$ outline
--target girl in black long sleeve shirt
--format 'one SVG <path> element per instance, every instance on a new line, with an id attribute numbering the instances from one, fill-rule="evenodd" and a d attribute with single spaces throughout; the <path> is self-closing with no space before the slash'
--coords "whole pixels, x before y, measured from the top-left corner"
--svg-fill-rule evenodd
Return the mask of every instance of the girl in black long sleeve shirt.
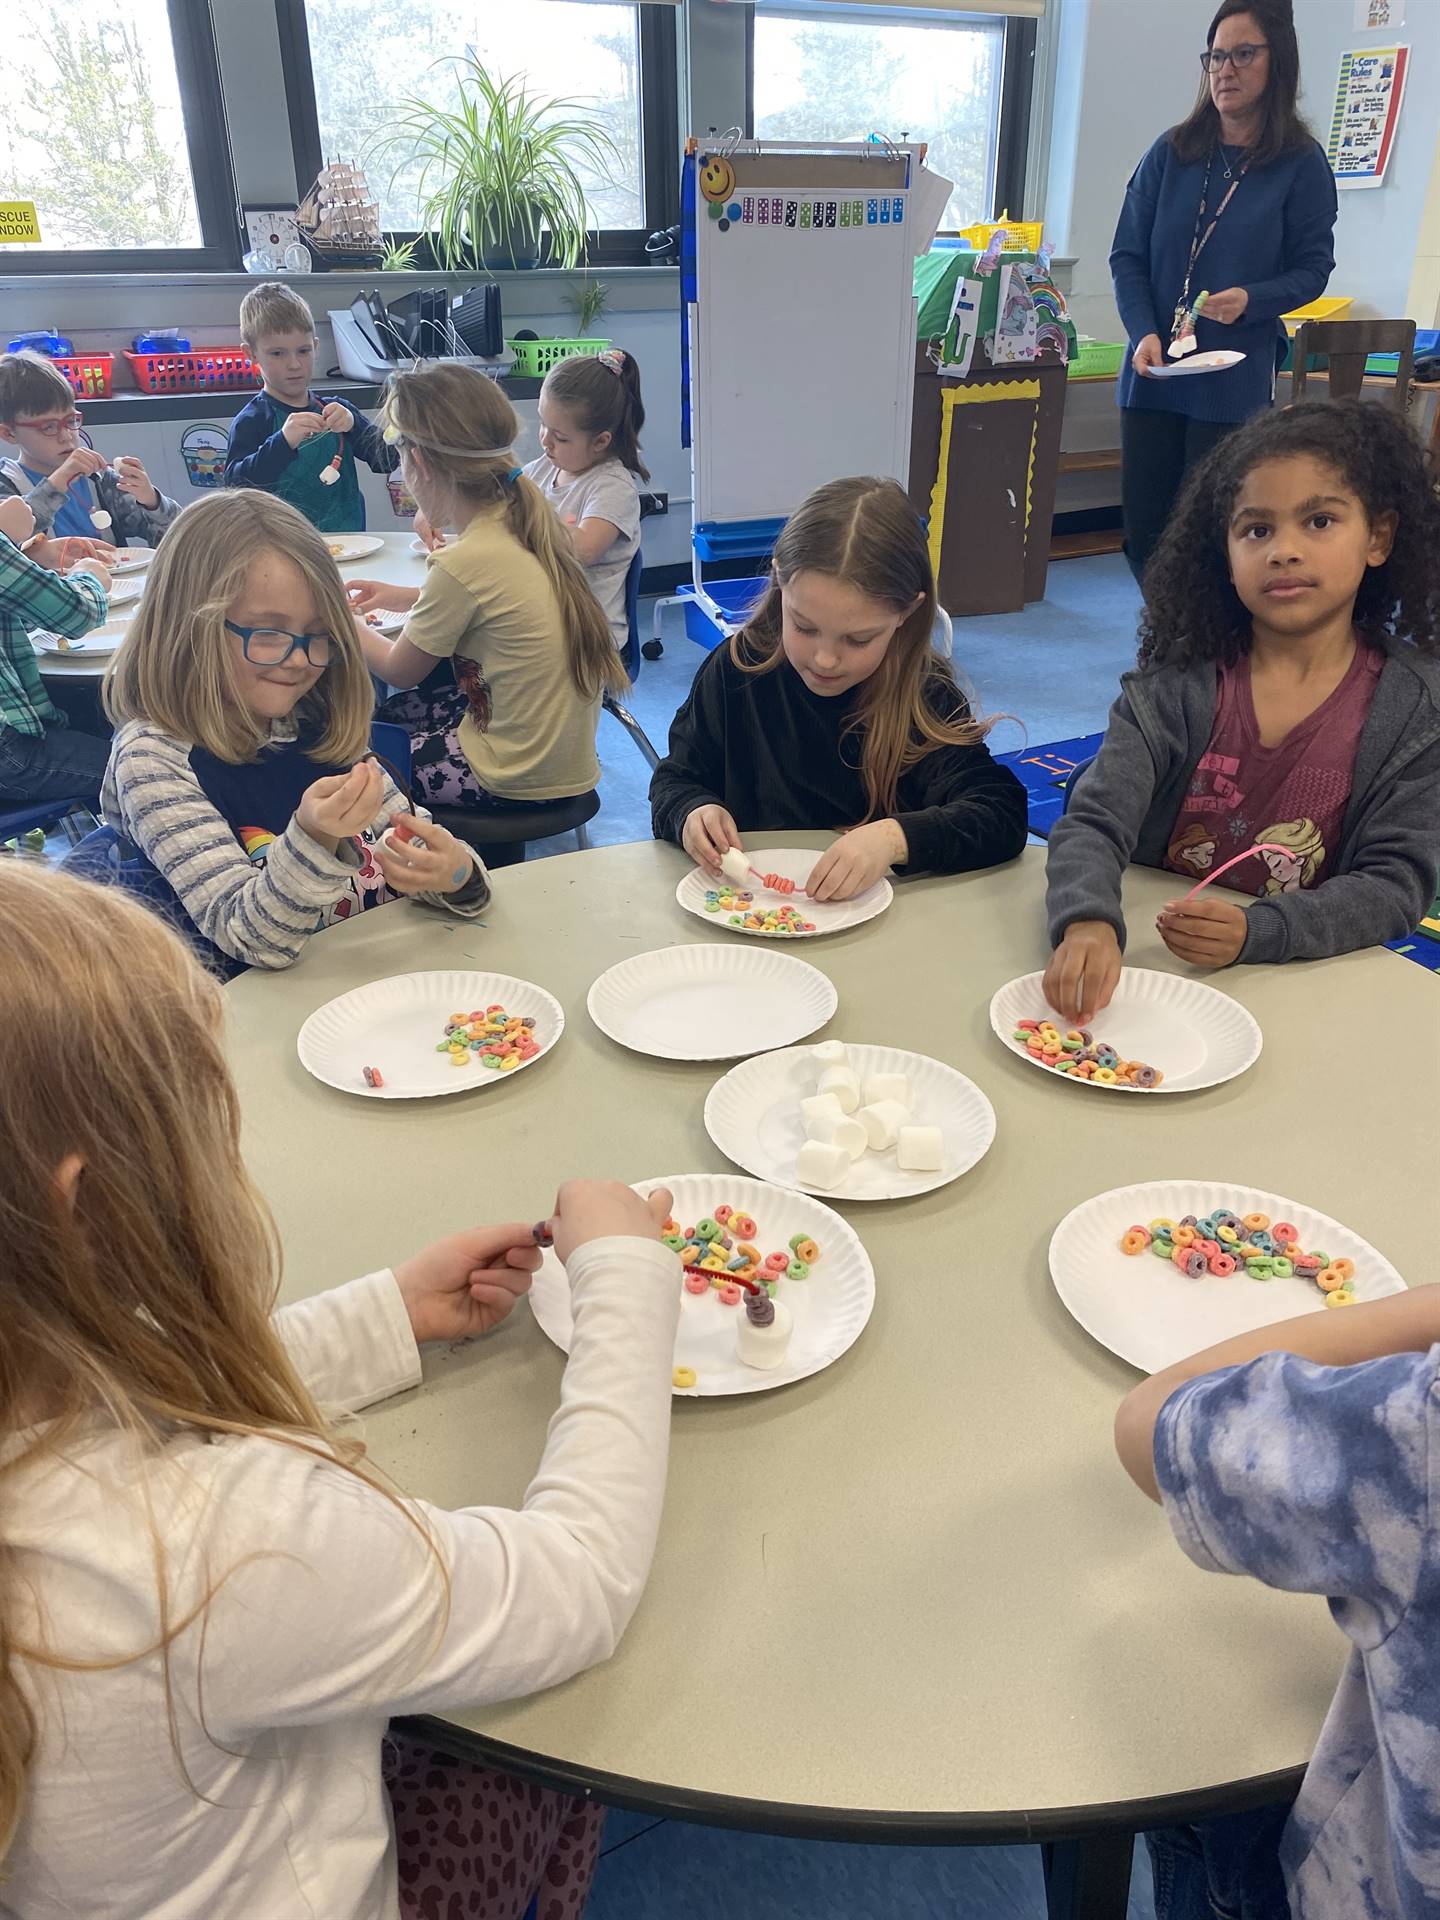
<path id="1" fill-rule="evenodd" d="M 745 629 L 706 660 L 672 726 L 668 754 L 652 777 L 651 800 L 655 836 L 676 841 L 710 872 L 748 830 L 825 828 L 840 835 L 811 872 L 806 891 L 820 901 L 851 898 L 889 869 L 958 873 L 1015 858 L 1026 840 L 1026 802 L 1022 784 L 988 754 L 983 734 L 949 668 L 930 648 L 937 599 L 921 522 L 895 482 L 865 478 L 836 481 L 814 493 L 788 522 L 776 546 L 770 590 Z"/>

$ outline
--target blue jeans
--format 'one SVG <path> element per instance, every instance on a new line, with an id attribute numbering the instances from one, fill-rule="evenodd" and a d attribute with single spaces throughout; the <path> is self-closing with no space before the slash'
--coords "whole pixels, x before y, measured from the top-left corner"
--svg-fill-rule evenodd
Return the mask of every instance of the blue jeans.
<path id="1" fill-rule="evenodd" d="M 109 742 L 59 727 L 35 737 L 0 724 L 0 803 L 82 800 L 98 805 L 100 787 L 109 757 Z"/>
<path id="2" fill-rule="evenodd" d="M 1151 1860 L 1156 1920 L 1289 1920 L 1290 1910 L 1278 1856 L 1279 1841 L 1292 1807 L 1287 1803 L 1191 1825 L 1147 1832 L 1144 1836 Z"/>

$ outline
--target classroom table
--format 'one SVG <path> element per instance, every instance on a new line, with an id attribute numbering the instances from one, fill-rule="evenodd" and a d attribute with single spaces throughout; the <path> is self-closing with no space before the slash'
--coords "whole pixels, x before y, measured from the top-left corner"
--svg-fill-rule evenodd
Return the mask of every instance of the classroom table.
<path id="1" fill-rule="evenodd" d="M 339 565 L 342 579 L 381 578 L 389 583 L 418 588 L 423 582 L 427 558 L 412 552 L 413 533 L 406 531 L 369 535 L 384 542 L 383 548 L 364 559 Z M 94 654 L 82 652 L 67 654 L 41 652 L 37 654 L 42 680 L 71 681 L 99 683 L 115 653 Z M 120 578 L 134 578 L 138 576 L 125 575 Z"/>
<path id="2" fill-rule="evenodd" d="M 992 1036 L 987 1005 L 996 986 L 1044 963 L 1042 850 L 991 873 L 898 883 L 893 908 L 872 923 L 803 946 L 841 996 L 826 1034 L 927 1052 L 966 1071 L 994 1102 L 999 1130 L 989 1155 L 957 1182 L 915 1200 L 839 1206 L 873 1257 L 878 1295 L 870 1325 L 842 1359 L 805 1382 L 745 1398 L 676 1400 L 667 1506 L 652 1581 L 621 1647 L 608 1664 L 537 1697 L 421 1724 L 440 1747 L 623 1806 L 752 1830 L 877 1843 L 1045 1843 L 1051 1915 L 1123 1916 L 1134 1830 L 1260 1803 L 1293 1786 L 1312 1747 L 1347 1648 L 1322 1602 L 1199 1572 L 1116 1462 L 1110 1432 L 1116 1404 L 1138 1376 L 1073 1322 L 1050 1284 L 1046 1247 L 1055 1222 L 1084 1197 L 1137 1179 L 1197 1177 L 1254 1184 L 1330 1210 L 1372 1241 L 1413 1284 L 1432 1279 L 1440 1013 L 1431 976 L 1382 949 L 1311 965 L 1231 970 L 1217 982 L 1257 1015 L 1265 1049 L 1249 1073 L 1212 1091 L 1149 1098 L 1101 1095 L 1043 1075 Z M 675 848 L 645 842 L 549 858 L 504 871 L 482 927 L 400 904 L 316 936 L 291 972 L 242 976 L 228 991 L 249 1162 L 276 1215 L 288 1251 L 284 1298 L 303 1297 L 482 1219 L 543 1217 L 561 1176 L 662 1176 L 728 1169 L 702 1126 L 704 1093 L 729 1064 L 673 1064 L 624 1050 L 591 1024 L 584 996 L 598 972 L 636 951 L 717 937 L 672 898 L 688 862 Z M 396 972 L 473 967 L 542 982 L 566 1008 L 564 1037 L 538 1066 L 486 1091 L 418 1101 L 372 1102 L 321 1086 L 298 1065 L 294 1037 L 307 1014 L 343 990 Z M 372 1454 L 403 1488 L 445 1505 L 520 1502 L 557 1400 L 563 1361 L 522 1306 L 489 1340 L 427 1357 L 424 1386 L 366 1414 Z M 1125 883 L 1134 965 L 1175 969 L 1152 924 L 1175 879 L 1134 870 Z"/>

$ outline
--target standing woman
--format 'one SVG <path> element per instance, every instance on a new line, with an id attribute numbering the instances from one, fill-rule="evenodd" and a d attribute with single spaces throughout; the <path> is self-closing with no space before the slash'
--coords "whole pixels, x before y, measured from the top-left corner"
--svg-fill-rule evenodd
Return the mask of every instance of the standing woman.
<path id="1" fill-rule="evenodd" d="M 1119 378 L 1123 452 L 1122 495 L 1127 557 L 1138 580 L 1163 530 L 1186 472 L 1234 426 L 1271 404 L 1284 336 L 1279 316 L 1321 295 L 1334 267 L 1335 180 L 1325 155 L 1296 108 L 1301 74 L 1291 0 L 1223 0 L 1209 28 L 1200 95 L 1188 118 L 1155 141 L 1129 182 L 1110 258 L 1116 300 L 1132 350 Z M 1235 349 L 1247 357 L 1228 370 L 1172 380 L 1154 379 L 1147 370 L 1168 364 L 1166 351 L 1199 293 L 1209 294 L 1196 328 L 1197 350 Z"/>

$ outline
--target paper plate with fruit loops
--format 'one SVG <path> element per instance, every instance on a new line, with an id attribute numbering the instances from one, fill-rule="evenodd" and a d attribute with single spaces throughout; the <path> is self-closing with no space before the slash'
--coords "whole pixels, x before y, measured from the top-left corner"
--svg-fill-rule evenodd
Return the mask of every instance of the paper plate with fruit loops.
<path id="1" fill-rule="evenodd" d="M 535 983 L 500 974 L 456 971 L 405 974 L 378 980 L 337 997 L 314 1012 L 300 1029 L 296 1046 L 301 1062 L 314 1077 L 344 1092 L 374 1099 L 416 1099 L 497 1087 L 542 1058 L 556 1045 L 564 1029 L 564 1010 L 553 996 Z"/>
<path id="2" fill-rule="evenodd" d="M 745 848 L 743 862 L 753 870 L 742 879 L 711 875 L 698 866 L 685 875 L 676 888 L 676 902 L 713 929 L 744 936 L 786 940 L 812 939 L 861 924 L 882 914 L 893 902 L 893 887 L 884 877 L 853 899 L 835 902 L 810 901 L 804 894 L 805 885 L 824 848 Z"/>
<path id="3" fill-rule="evenodd" d="M 713 1397 L 757 1393 L 798 1381 L 831 1365 L 857 1341 L 874 1308 L 875 1286 L 872 1265 L 855 1231 L 826 1205 L 809 1196 L 736 1175 L 708 1174 L 657 1177 L 633 1183 L 642 1196 L 661 1186 L 672 1191 L 674 1231 L 667 1238 L 675 1257 L 675 1285 L 681 1292 L 681 1312 L 675 1341 L 672 1391 L 679 1397 Z M 569 1353 L 572 1331 L 569 1284 L 553 1251 L 546 1251 L 528 1296 L 540 1329 L 563 1351 Z M 783 1352 L 750 1351 L 752 1364 L 741 1358 L 748 1297 L 773 1290 L 779 1335 L 766 1331 L 766 1338 L 783 1340 Z"/>
<path id="4" fill-rule="evenodd" d="M 1308 1205 L 1234 1181 L 1159 1180 L 1105 1192 L 1075 1207 L 1056 1227 L 1048 1253 L 1055 1290 L 1076 1321 L 1101 1344 L 1144 1372 L 1154 1372 L 1230 1337 L 1305 1313 L 1379 1298 L 1403 1290 L 1405 1283 L 1390 1263 L 1355 1231 Z"/>
<path id="5" fill-rule="evenodd" d="M 1218 1085 L 1246 1071 L 1260 1055 L 1263 1035 L 1252 1015 L 1230 997 L 1197 980 L 1166 972 L 1125 968 L 1110 1005 L 1082 1027 L 1074 1027 L 1046 1004 L 1042 973 L 1034 973 L 1009 982 L 995 993 L 990 1006 L 991 1028 L 1010 1050 L 1053 1077 L 1130 1095 L 1185 1092 Z"/>

